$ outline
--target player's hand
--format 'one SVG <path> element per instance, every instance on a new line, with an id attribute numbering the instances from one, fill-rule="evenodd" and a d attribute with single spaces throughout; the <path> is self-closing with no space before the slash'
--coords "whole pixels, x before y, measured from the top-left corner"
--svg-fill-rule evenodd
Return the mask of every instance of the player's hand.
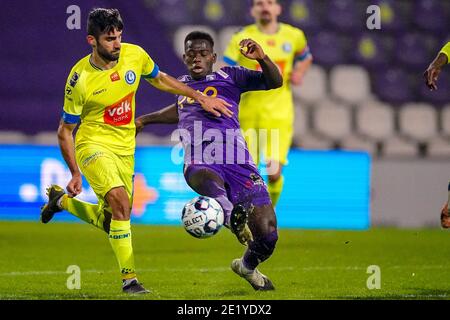
<path id="1" fill-rule="evenodd" d="M 204 110 L 213 114 L 218 117 L 220 117 L 222 113 L 223 114 L 228 117 L 233 117 L 233 112 L 228 108 L 232 105 L 222 99 L 218 98 L 214 98 L 204 95 L 200 95 L 202 96 L 197 99 L 201 105 Z"/>
<path id="2" fill-rule="evenodd" d="M 135 136 L 139 135 L 137 134 L 139 133 L 143 130 L 144 126 L 144 125 L 141 119 L 140 118 L 136 118 L 135 121 L 136 131 Z"/>
<path id="3" fill-rule="evenodd" d="M 76 196 L 81 193 L 82 189 L 82 178 L 80 173 L 73 175 L 72 178 L 68 184 L 66 188 L 69 197 L 72 198 Z"/>
<path id="4" fill-rule="evenodd" d="M 290 77 L 290 80 L 292 84 L 293 85 L 298 86 L 296 85 L 301 85 L 303 81 L 303 73 L 299 71 L 293 70 Z"/>
<path id="5" fill-rule="evenodd" d="M 264 59 L 265 55 L 264 51 L 258 43 L 251 39 L 243 39 L 240 43 L 240 50 L 241 54 L 248 58 L 252 60 L 260 60 Z"/>
<path id="6" fill-rule="evenodd" d="M 433 65 L 430 65 L 426 71 L 424 73 L 426 84 L 430 90 L 437 90 L 437 83 L 438 77 L 441 71 L 441 68 L 439 68 Z"/>

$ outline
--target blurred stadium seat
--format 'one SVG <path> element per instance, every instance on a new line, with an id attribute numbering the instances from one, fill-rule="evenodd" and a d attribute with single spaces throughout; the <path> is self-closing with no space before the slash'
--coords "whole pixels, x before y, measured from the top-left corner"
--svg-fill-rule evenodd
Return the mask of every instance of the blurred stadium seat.
<path id="1" fill-rule="evenodd" d="M 394 112 L 390 106 L 376 101 L 369 101 L 360 106 L 356 111 L 356 124 L 358 132 L 362 135 L 377 142 L 380 142 L 388 139 L 395 134 L 395 125 Z"/>
<path id="2" fill-rule="evenodd" d="M 410 103 L 403 105 L 399 111 L 399 129 L 402 134 L 419 142 L 424 143 L 438 134 L 438 126 L 436 110 L 430 105 L 422 103 Z"/>
<path id="3" fill-rule="evenodd" d="M 398 136 L 394 136 L 388 140 L 383 143 L 383 147 L 382 156 L 388 158 L 414 158 L 419 157 L 419 151 L 418 147 L 416 143 L 406 139 Z"/>
<path id="4" fill-rule="evenodd" d="M 367 152 L 372 156 L 377 154 L 377 144 L 365 138 L 354 135 L 351 135 L 342 140 L 340 144 L 340 148 L 343 150 L 359 151 L 363 151 Z"/>
<path id="5" fill-rule="evenodd" d="M 445 137 L 449 138 L 450 136 L 450 103 L 449 103 L 442 108 L 441 113 L 441 125 L 442 133 Z"/>
<path id="6" fill-rule="evenodd" d="M 381 68 L 387 68 L 392 61 L 392 54 L 394 41 L 392 37 L 383 35 L 369 33 L 365 33 L 360 35 L 357 41 L 353 55 L 352 59 L 358 64 L 370 69 Z"/>
<path id="7" fill-rule="evenodd" d="M 398 68 L 392 68 L 388 69 L 383 69 L 378 72 L 375 77 L 375 82 L 373 86 L 376 95 L 382 100 L 389 101 L 395 104 L 403 103 L 411 101 L 414 101 L 415 98 L 410 82 L 409 74 L 402 69 Z"/>
<path id="8" fill-rule="evenodd" d="M 404 31 L 408 29 L 411 23 L 412 1 L 386 0 L 379 0 L 372 3 L 380 7 L 381 17 L 381 22 L 383 30 L 391 32 L 400 32 Z"/>
<path id="9" fill-rule="evenodd" d="M 318 1 L 308 0 L 289 0 L 284 2 L 284 9 L 282 13 L 281 19 L 287 23 L 296 26 L 300 27 L 308 33 L 318 31 L 322 23 L 319 10 L 320 10 L 320 5 Z"/>
<path id="10" fill-rule="evenodd" d="M 313 36 L 306 35 L 309 42 L 309 46 L 314 57 L 314 61 L 320 65 L 327 67 L 332 67 L 339 64 L 345 64 L 347 61 L 347 57 L 342 38 L 344 37 L 338 33 L 326 31 L 321 31 Z"/>
<path id="11" fill-rule="evenodd" d="M 0 131 L 0 144 L 22 144 L 27 143 L 29 142 L 29 138 L 23 133 L 19 131 Z"/>
<path id="12" fill-rule="evenodd" d="M 327 21 L 330 27 L 340 32 L 359 31 L 361 28 L 361 23 L 365 17 L 359 13 L 358 6 L 356 2 L 352 0 L 330 0 L 326 9 L 326 13 Z"/>
<path id="13" fill-rule="evenodd" d="M 429 49 L 427 46 L 427 42 L 432 38 L 422 33 L 414 32 L 404 34 L 401 38 L 397 40 L 396 45 L 395 54 L 398 61 L 403 64 L 409 69 L 424 70 L 429 62 L 429 56 L 430 58 Z"/>
<path id="14" fill-rule="evenodd" d="M 32 142 L 37 145 L 58 145 L 58 140 L 56 131 L 42 131 L 35 135 L 34 136 Z"/>
<path id="15" fill-rule="evenodd" d="M 315 130 L 319 133 L 330 139 L 334 140 L 336 142 L 348 136 L 352 133 L 352 125 L 351 112 L 349 108 L 344 105 L 339 104 L 331 102 L 325 101 L 314 108 L 313 117 L 313 126 Z"/>
<path id="16" fill-rule="evenodd" d="M 306 103 L 314 103 L 326 98 L 328 90 L 327 88 L 328 84 L 327 83 L 328 81 L 326 72 L 323 68 L 318 65 L 313 64 L 308 71 L 304 77 L 303 82 L 301 86 L 292 86 L 293 94 L 294 98 Z"/>
<path id="17" fill-rule="evenodd" d="M 333 68 L 330 73 L 330 86 L 332 94 L 337 98 L 342 100 L 347 103 L 356 104 L 367 100 L 370 96 L 370 80 L 369 75 L 365 69 L 359 66 L 353 66 L 341 65 Z"/>
<path id="18" fill-rule="evenodd" d="M 450 142 L 449 140 L 444 138 L 445 137 L 436 136 L 428 142 L 427 149 L 427 156 L 431 158 L 441 158 L 448 159 L 450 156 Z"/>
<path id="19" fill-rule="evenodd" d="M 446 14 L 446 9 L 443 4 L 446 1 L 438 0 L 415 0 L 414 16 L 413 21 L 419 28 L 425 31 L 435 32 L 439 32 L 442 30 L 448 29 L 449 23 L 449 18 Z"/>

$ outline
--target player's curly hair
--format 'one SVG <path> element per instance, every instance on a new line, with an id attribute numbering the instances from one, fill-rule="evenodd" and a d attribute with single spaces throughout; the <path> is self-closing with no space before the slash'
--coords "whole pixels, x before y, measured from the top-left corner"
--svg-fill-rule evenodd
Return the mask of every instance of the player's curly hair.
<path id="1" fill-rule="evenodd" d="M 208 33 L 201 31 L 192 31 L 194 32 L 190 32 L 185 38 L 184 42 L 185 46 L 188 41 L 197 40 L 204 40 L 208 41 L 211 45 L 212 48 L 214 48 L 214 41 L 211 35 Z"/>
<path id="2" fill-rule="evenodd" d="M 93 35 L 97 40 L 99 36 L 104 33 L 108 33 L 116 29 L 119 31 L 123 30 L 124 25 L 118 9 L 95 8 L 90 11 L 88 18 L 87 25 L 87 31 L 88 35 Z"/>

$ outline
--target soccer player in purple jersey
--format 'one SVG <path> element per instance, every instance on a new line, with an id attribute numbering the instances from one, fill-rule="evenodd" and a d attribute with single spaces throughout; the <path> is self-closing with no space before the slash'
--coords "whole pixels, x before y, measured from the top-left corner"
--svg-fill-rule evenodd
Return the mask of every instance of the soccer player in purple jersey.
<path id="1" fill-rule="evenodd" d="M 207 95 L 220 97 L 231 105 L 230 110 L 234 112 L 232 118 L 209 116 L 196 101 L 182 96 L 177 96 L 177 102 L 159 111 L 136 118 L 137 133 L 146 125 L 161 123 L 177 123 L 185 153 L 184 176 L 190 187 L 199 194 L 216 199 L 222 205 L 225 215 L 225 224 L 247 248 L 242 258 L 233 260 L 231 267 L 233 271 L 248 281 L 255 290 L 273 290 L 274 286 L 270 280 L 255 268 L 272 255 L 278 238 L 276 216 L 266 186 L 253 161 L 241 132 L 238 117 L 238 108 L 241 94 L 248 91 L 276 89 L 282 85 L 282 76 L 277 67 L 264 52 L 259 44 L 249 38 L 241 41 L 241 53 L 248 58 L 256 61 L 260 64 L 262 71 L 254 71 L 241 67 L 225 67 L 213 73 L 213 65 L 218 57 L 213 49 L 214 41 L 209 34 L 197 31 L 187 34 L 185 41 L 184 62 L 190 74 L 178 78 L 187 85 Z"/>

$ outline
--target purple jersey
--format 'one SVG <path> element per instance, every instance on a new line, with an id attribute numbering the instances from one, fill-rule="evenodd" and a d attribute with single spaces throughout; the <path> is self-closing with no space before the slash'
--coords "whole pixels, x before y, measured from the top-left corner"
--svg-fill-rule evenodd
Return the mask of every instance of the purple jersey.
<path id="1" fill-rule="evenodd" d="M 177 96 L 177 106 L 179 117 L 178 126 L 185 153 L 185 163 L 230 164 L 254 164 L 247 147 L 245 140 L 242 135 L 238 119 L 240 98 L 241 94 L 248 91 L 263 90 L 268 89 L 262 72 L 250 70 L 243 67 L 224 67 L 200 80 L 195 80 L 190 76 L 186 75 L 179 78 L 179 80 L 192 88 L 209 96 L 218 97 L 229 103 L 234 114 L 231 118 L 225 116 L 217 117 L 205 111 L 197 101 L 183 96 Z"/>

